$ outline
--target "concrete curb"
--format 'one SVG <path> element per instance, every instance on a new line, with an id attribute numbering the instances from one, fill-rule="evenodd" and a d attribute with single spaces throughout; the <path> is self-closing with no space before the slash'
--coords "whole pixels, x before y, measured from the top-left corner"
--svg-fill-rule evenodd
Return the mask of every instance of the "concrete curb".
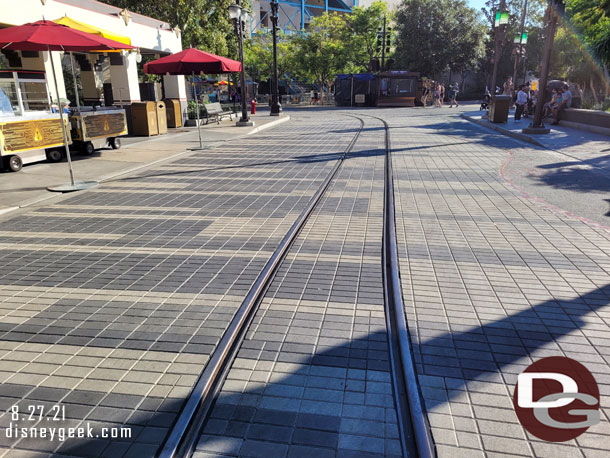
<path id="1" fill-rule="evenodd" d="M 275 126 L 290 120 L 290 116 L 282 116 L 277 119 L 264 124 L 247 133 L 237 135 L 225 140 L 214 142 L 204 146 L 201 150 L 185 150 L 151 162 L 138 165 L 125 170 L 104 175 L 91 179 L 102 183 L 107 182 L 112 179 L 148 168 L 158 164 L 171 161 L 185 155 L 192 154 L 198 151 L 209 150 L 220 146 L 227 142 L 237 139 L 243 138 L 247 136 Z M 0 216 L 31 206 L 44 201 L 73 194 L 74 193 L 51 193 L 29 199 L 17 206 L 13 206 L 2 208 L 0 206 Z M 129 145 L 125 145 L 125 147 L 140 145 L 163 138 L 161 135 L 151 139 Z M 175 135 L 178 136 L 191 132 L 185 132 Z"/>
<path id="2" fill-rule="evenodd" d="M 266 129 L 277 125 L 288 121 L 291 119 L 289 115 L 284 115 L 286 116 L 281 116 L 277 119 L 273 121 L 264 124 L 258 127 L 255 127 L 253 130 L 246 134 L 247 135 L 251 135 L 259 132 Z"/>
<path id="3" fill-rule="evenodd" d="M 460 113 L 460 117 L 474 123 L 503 134 L 504 135 L 544 148 L 548 148 L 548 147 L 536 139 L 526 134 L 515 132 L 497 125 L 492 124 L 487 121 L 480 120 L 469 116 L 464 113 Z"/>

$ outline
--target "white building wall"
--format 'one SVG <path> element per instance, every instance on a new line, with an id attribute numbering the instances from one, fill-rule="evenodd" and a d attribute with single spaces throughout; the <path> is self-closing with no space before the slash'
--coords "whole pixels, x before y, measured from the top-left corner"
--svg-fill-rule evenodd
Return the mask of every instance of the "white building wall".
<path id="1" fill-rule="evenodd" d="M 119 14 L 120 9 L 92 0 L 46 0 L 44 6 L 41 0 L 0 0 L 0 24 L 12 26 L 45 19 L 52 20 L 67 16 L 84 23 L 92 25 L 130 38 L 133 46 L 166 53 L 174 53 L 182 50 L 180 35 L 175 32 L 169 24 L 130 12 L 131 18 L 127 24 Z M 116 100 L 125 99 L 132 101 L 140 100 L 135 57 L 135 52 L 125 57 L 126 66 L 113 66 L 111 73 L 111 81 L 118 87 L 112 89 Z M 37 59 L 22 59 L 23 68 L 45 70 L 51 91 L 55 99 L 50 62 L 44 51 L 39 62 L 33 62 Z M 184 76 L 171 76 L 175 97 L 186 101 Z M 60 67 L 60 53 L 54 52 L 61 98 L 66 96 Z M 118 93 L 119 87 L 123 88 L 121 98 Z"/>

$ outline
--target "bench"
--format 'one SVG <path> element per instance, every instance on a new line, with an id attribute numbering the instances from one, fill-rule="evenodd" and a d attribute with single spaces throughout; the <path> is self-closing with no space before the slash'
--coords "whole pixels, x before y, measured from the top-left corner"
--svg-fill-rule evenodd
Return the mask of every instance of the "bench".
<path id="1" fill-rule="evenodd" d="M 204 105 L 206 110 L 206 124 L 208 124 L 210 120 L 214 120 L 219 124 L 223 117 L 229 117 L 232 121 L 233 111 L 224 111 L 220 103 L 209 103 Z"/>
<path id="2" fill-rule="evenodd" d="M 559 117 L 560 125 L 577 129 L 584 130 L 605 135 L 610 135 L 610 113 L 601 111 L 572 108 L 566 108 L 561 112 Z"/>

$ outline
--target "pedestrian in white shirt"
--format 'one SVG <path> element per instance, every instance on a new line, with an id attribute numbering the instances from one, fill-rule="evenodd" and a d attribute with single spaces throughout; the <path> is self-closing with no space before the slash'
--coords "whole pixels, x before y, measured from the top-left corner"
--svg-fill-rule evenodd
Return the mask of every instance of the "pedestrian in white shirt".
<path id="1" fill-rule="evenodd" d="M 517 93 L 516 106 L 516 110 L 514 116 L 515 122 L 519 122 L 523 113 L 525 107 L 527 103 L 527 95 L 524 91 L 524 85 L 519 85 L 519 92 Z"/>

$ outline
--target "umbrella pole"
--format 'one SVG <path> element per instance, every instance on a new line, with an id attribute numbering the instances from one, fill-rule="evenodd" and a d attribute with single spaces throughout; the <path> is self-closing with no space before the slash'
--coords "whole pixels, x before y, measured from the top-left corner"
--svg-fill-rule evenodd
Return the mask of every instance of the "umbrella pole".
<path id="1" fill-rule="evenodd" d="M 60 121 L 62 130 L 66 155 L 68 161 L 71 181 L 70 184 L 48 187 L 47 190 L 55 192 L 69 192 L 91 188 L 97 186 L 99 182 L 93 181 L 80 182 L 76 183 L 75 181 L 71 158 L 67 135 L 66 127 L 64 123 L 64 117 L 63 108 L 61 107 L 59 91 L 56 74 L 54 63 L 49 45 L 48 49 L 51 66 L 54 79 L 54 84 L 59 106 Z M 79 104 L 78 95 L 76 95 L 77 104 Z M 71 63 L 72 61 L 72 54 L 71 56 Z M 79 107 L 79 113 L 80 111 L 80 105 Z"/>
<path id="2" fill-rule="evenodd" d="M 58 86 L 55 67 L 51 51 L 49 45 L 48 50 L 49 54 L 49 58 L 51 61 L 51 66 L 53 74 L 55 88 L 58 102 L 58 107 L 64 142 L 65 149 L 69 167 L 71 181 L 71 185 L 74 186 L 75 184 L 74 174 L 72 164 L 68 142 L 66 128 L 64 122 L 63 109 L 61 106 L 60 96 Z"/>
<path id="3" fill-rule="evenodd" d="M 196 114 L 197 124 L 199 139 L 199 148 L 202 149 L 202 143 L 200 127 L 199 105 L 195 85 L 194 74 L 194 70 L 192 73 L 192 80 L 193 94 L 196 106 Z"/>
<path id="4" fill-rule="evenodd" d="M 84 124 L 82 116 L 80 103 L 79 99 L 78 90 L 75 73 L 74 59 L 72 50 L 70 52 L 71 72 L 72 72 L 73 82 L 74 89 L 78 115 L 78 123 L 80 124 L 81 134 L 84 140 Z"/>

